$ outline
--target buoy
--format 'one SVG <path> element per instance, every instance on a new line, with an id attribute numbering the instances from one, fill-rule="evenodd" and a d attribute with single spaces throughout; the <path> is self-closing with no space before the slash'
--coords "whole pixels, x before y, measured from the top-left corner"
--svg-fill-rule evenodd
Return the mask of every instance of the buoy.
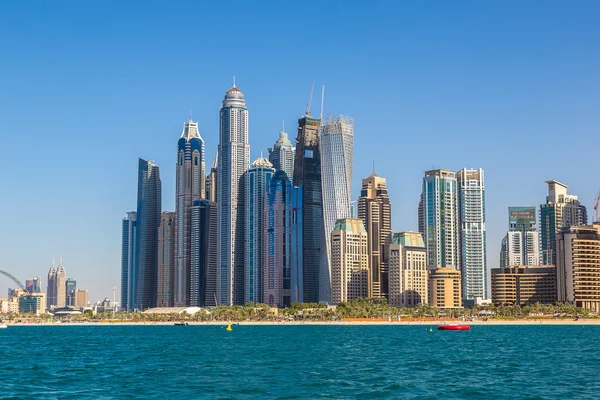
<path id="1" fill-rule="evenodd" d="M 430 327 L 429 332 L 433 332 L 432 327 L 431 329 Z"/>
<path id="2" fill-rule="evenodd" d="M 230 325 L 229 323 L 226 329 L 228 331 L 232 331 L 231 323 Z"/>

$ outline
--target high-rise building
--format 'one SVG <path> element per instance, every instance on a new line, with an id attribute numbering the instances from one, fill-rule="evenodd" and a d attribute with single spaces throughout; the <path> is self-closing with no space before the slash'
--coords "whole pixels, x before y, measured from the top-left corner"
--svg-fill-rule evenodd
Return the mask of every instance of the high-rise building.
<path id="1" fill-rule="evenodd" d="M 137 236 L 135 242 L 136 246 L 133 278 L 132 303 L 134 309 L 142 310 L 156 306 L 157 273 L 158 265 L 158 236 L 161 214 L 161 183 L 159 167 L 150 161 L 139 159 L 138 182 L 137 215 L 136 230 Z"/>
<path id="2" fill-rule="evenodd" d="M 292 186 L 293 190 L 291 196 L 291 207 L 292 207 L 291 222 L 291 303 L 297 302 L 304 303 L 304 261 L 303 257 L 304 251 L 303 240 L 304 234 L 303 219 L 303 186 Z"/>
<path id="3" fill-rule="evenodd" d="M 194 202 L 191 212 L 192 224 L 190 290 L 189 298 L 191 306 L 197 306 L 201 307 L 217 305 L 217 206 L 214 202 L 204 199 Z"/>
<path id="4" fill-rule="evenodd" d="M 320 120 L 305 116 L 299 119 L 298 135 L 296 141 L 296 148 L 294 169 L 293 186 L 301 187 L 302 201 L 300 206 L 302 217 L 301 226 L 302 234 L 297 243 L 302 246 L 302 252 L 298 251 L 298 261 L 302 262 L 301 269 L 303 273 L 303 287 L 302 292 L 304 302 L 319 302 L 320 286 L 329 286 L 329 282 L 320 283 L 320 276 L 328 275 L 328 273 L 323 211 L 321 155 L 320 148 Z M 323 274 L 320 269 L 324 269 Z"/>
<path id="5" fill-rule="evenodd" d="M 191 209 L 193 202 L 205 197 L 205 165 L 204 142 L 200 135 L 197 123 L 193 122 L 190 115 L 190 120 L 184 124 L 183 131 L 178 142 L 178 150 L 176 172 L 176 228 L 175 272 L 174 281 L 174 306 L 186 306 L 190 304 L 189 297 L 189 287 L 191 255 Z"/>
<path id="6" fill-rule="evenodd" d="M 484 169 L 478 169 L 462 169 L 457 173 L 458 215 L 458 260 L 462 278 L 463 299 L 472 300 L 478 298 L 487 298 L 487 279 L 486 238 L 485 195 Z"/>
<path id="7" fill-rule="evenodd" d="M 439 268 L 450 268 L 457 269 L 458 265 L 457 204 L 457 183 L 455 171 L 438 169 L 426 171 L 423 181 L 423 190 L 419 207 L 419 231 L 423 234 L 428 253 L 428 268 L 431 270 Z"/>
<path id="8" fill-rule="evenodd" d="M 279 137 L 272 148 L 268 148 L 269 160 L 272 164 L 274 169 L 284 171 L 288 177 L 293 177 L 295 150 L 287 135 L 282 126 L 282 131 L 279 133 Z"/>
<path id="9" fill-rule="evenodd" d="M 42 285 L 42 281 L 41 277 L 38 277 L 33 279 L 32 293 L 41 293 L 43 292 Z"/>
<path id="10" fill-rule="evenodd" d="M 157 307 L 174 307 L 174 298 L 173 294 L 174 290 L 175 250 L 176 230 L 176 212 L 162 212 L 158 236 L 158 259 L 157 282 Z"/>
<path id="11" fill-rule="evenodd" d="M 410 308 L 422 304 L 428 304 L 428 285 L 427 252 L 423 239 L 422 234 L 417 232 L 403 232 L 399 233 L 394 233 L 389 248 L 389 306 Z"/>
<path id="12" fill-rule="evenodd" d="M 539 234 L 536 230 L 536 208 L 532 206 L 530 207 L 509 207 L 509 230 L 506 236 L 502 239 L 500 258 L 500 268 L 507 268 L 513 266 L 532 266 L 539 265 L 540 260 L 539 245 Z"/>
<path id="13" fill-rule="evenodd" d="M 242 92 L 236 87 L 234 82 L 234 86 L 227 91 L 220 110 L 220 129 L 218 150 L 217 197 L 218 226 L 217 273 L 217 296 L 220 304 L 242 304 L 244 299 L 244 226 L 245 192 L 243 176 L 250 166 L 250 146 L 248 142 L 248 111 Z"/>
<path id="14" fill-rule="evenodd" d="M 331 234 L 331 283 L 332 287 L 331 294 L 331 303 L 335 305 L 343 302 L 367 297 L 368 293 L 369 259 L 367 242 L 368 238 L 362 220 L 353 218 L 346 218 L 337 221 Z"/>
<path id="15" fill-rule="evenodd" d="M 388 253 L 387 249 L 392 232 L 391 225 L 391 205 L 386 184 L 386 179 L 379 176 L 374 172 L 366 178 L 362 180 L 362 186 L 361 195 L 358 200 L 358 216 L 363 222 L 368 235 L 368 251 L 370 259 L 369 297 L 387 297 L 389 285 L 388 280 Z"/>
<path id="16" fill-rule="evenodd" d="M 244 302 L 263 303 L 263 296 L 264 292 L 263 283 L 265 260 L 264 256 L 265 248 L 264 233 L 268 224 L 264 214 L 266 195 L 269 191 L 270 181 L 275 171 L 267 159 L 260 157 L 253 162 L 245 175 L 245 186 L 246 190 L 245 197 L 245 263 L 244 280 L 245 284 L 244 293 Z"/>
<path id="17" fill-rule="evenodd" d="M 25 281 L 25 285 L 26 289 L 29 293 L 33 293 L 34 292 L 33 288 L 34 282 L 33 284 L 33 279 L 29 279 Z"/>
<path id="18" fill-rule="evenodd" d="M 213 202 L 217 203 L 217 172 L 218 156 L 218 152 L 214 158 L 212 166 L 210 171 L 206 178 L 206 189 L 205 193 L 206 195 L 206 199 Z"/>
<path id="19" fill-rule="evenodd" d="M 297 290 L 297 286 L 292 291 L 292 279 L 298 276 L 293 260 L 293 252 L 294 234 L 293 229 L 294 213 L 293 202 L 297 189 L 293 187 L 285 171 L 279 169 L 271 178 L 264 211 L 264 258 L 263 301 L 272 306 L 287 307 L 291 305 L 293 292 Z"/>
<path id="20" fill-rule="evenodd" d="M 128 212 L 126 216 L 122 221 L 122 246 L 121 269 L 121 306 L 123 310 L 129 311 L 133 309 L 133 291 L 134 273 L 136 260 L 135 255 L 137 232 L 137 212 Z"/>
<path id="21" fill-rule="evenodd" d="M 57 269 L 56 274 L 55 286 L 56 300 L 56 307 L 65 307 L 67 304 L 67 285 L 66 287 L 67 276 L 62 261 L 61 257 L 60 263 Z"/>
<path id="22" fill-rule="evenodd" d="M 540 233 L 541 237 L 540 244 L 541 259 L 543 265 L 556 265 L 556 238 L 558 234 L 563 227 L 567 228 L 571 226 L 581 226 L 587 224 L 587 211 L 585 206 L 581 205 L 577 196 L 568 194 L 568 186 L 554 180 L 545 181 L 548 185 L 548 195 L 546 198 L 546 203 L 540 206 Z"/>
<path id="23" fill-rule="evenodd" d="M 462 305 L 461 290 L 461 272 L 453 268 L 438 268 L 429 271 L 429 302 L 431 306 L 441 309 L 444 308 L 460 308 Z"/>
<path id="24" fill-rule="evenodd" d="M 68 278 L 65 283 L 66 290 L 65 292 L 66 300 L 67 298 L 66 305 L 69 306 L 74 306 L 74 298 L 71 294 L 76 290 L 77 286 L 76 284 L 76 280 L 72 278 Z"/>
<path id="25" fill-rule="evenodd" d="M 47 308 L 49 309 L 57 305 L 56 281 L 56 268 L 53 261 L 52 265 L 48 273 L 47 290 Z M 11 296 L 9 293 L 9 297 Z"/>
<path id="26" fill-rule="evenodd" d="M 557 300 L 557 292 L 556 269 L 554 266 L 512 266 L 505 268 L 495 268 L 491 270 L 491 280 L 492 302 L 498 305 L 524 305 L 538 303 L 554 304 Z"/>
<path id="27" fill-rule="evenodd" d="M 557 245 L 557 277 L 558 301 L 565 302 L 596 312 L 600 312 L 600 224 L 566 227 L 558 234 Z"/>
<path id="28" fill-rule="evenodd" d="M 75 289 L 73 293 L 74 301 L 73 305 L 77 308 L 83 308 L 88 306 L 88 290 L 79 289 Z"/>
<path id="29" fill-rule="evenodd" d="M 329 256 L 330 255 L 331 233 L 337 220 L 351 217 L 350 207 L 351 197 L 354 144 L 354 122 L 352 117 L 338 116 L 330 116 L 321 123 L 320 143 L 323 211 L 325 227 L 326 249 L 326 257 L 322 259 L 320 283 L 320 301 L 329 302 L 331 288 L 330 283 L 331 272 Z M 324 260 L 327 264 L 323 264 Z"/>

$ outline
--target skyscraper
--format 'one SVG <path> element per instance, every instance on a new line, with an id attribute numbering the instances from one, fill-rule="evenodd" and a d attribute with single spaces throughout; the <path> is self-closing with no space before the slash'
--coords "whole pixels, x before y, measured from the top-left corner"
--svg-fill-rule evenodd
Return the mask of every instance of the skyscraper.
<path id="1" fill-rule="evenodd" d="M 248 111 L 242 92 L 236 87 L 234 82 L 234 86 L 227 91 L 220 112 L 220 128 L 218 152 L 217 197 L 218 226 L 217 257 L 217 296 L 220 304 L 242 304 L 244 299 L 244 196 L 245 192 L 243 176 L 249 167 L 250 147 L 248 140 Z"/>
<path id="2" fill-rule="evenodd" d="M 577 196 L 568 194 L 568 186 L 554 180 L 545 181 L 548 185 L 548 195 L 546 198 L 546 203 L 540 206 L 540 230 L 541 234 L 540 247 L 542 262 L 545 265 L 556 265 L 556 236 L 563 227 L 587 225 L 587 212 L 585 206 L 581 205 Z"/>
<path id="3" fill-rule="evenodd" d="M 77 286 L 76 284 L 76 280 L 72 278 L 68 278 L 65 283 L 65 288 L 66 288 L 65 292 L 66 304 L 64 305 L 70 306 L 74 306 L 74 297 L 72 297 L 72 293 L 76 290 Z"/>
<path id="4" fill-rule="evenodd" d="M 56 306 L 59 307 L 65 307 L 67 304 L 67 289 L 66 285 L 67 277 L 61 258 L 60 263 L 57 269 L 56 274 L 55 282 Z"/>
<path id="5" fill-rule="evenodd" d="M 162 212 L 158 236 L 158 259 L 157 282 L 157 307 L 174 307 L 174 302 L 173 290 L 174 282 L 175 258 L 176 212 Z"/>
<path id="6" fill-rule="evenodd" d="M 245 197 L 245 244 L 244 281 L 245 285 L 244 292 L 244 302 L 263 303 L 263 280 L 264 276 L 263 269 L 265 262 L 264 254 L 265 248 L 264 233 L 268 224 L 264 216 L 264 212 L 266 200 L 266 195 L 269 191 L 270 181 L 275 171 L 272 167 L 272 165 L 267 159 L 260 157 L 253 162 L 245 175 L 245 186 L 246 190 Z"/>
<path id="7" fill-rule="evenodd" d="M 423 181 L 423 190 L 419 207 L 419 230 L 423 235 L 427 249 L 428 267 L 431 270 L 439 268 L 458 268 L 457 204 L 457 184 L 455 172 L 448 170 L 438 169 L 426 171 Z"/>
<path id="8" fill-rule="evenodd" d="M 458 189 L 458 239 L 459 248 L 458 255 L 459 267 L 463 281 L 462 286 L 463 294 L 461 298 L 471 300 L 477 298 L 487 298 L 487 283 L 486 235 L 485 198 L 485 182 L 483 169 L 462 169 L 457 173 Z"/>
<path id="9" fill-rule="evenodd" d="M 137 222 L 137 212 L 128 212 L 126 216 L 122 221 L 122 245 L 121 268 L 121 309 L 129 311 L 133 309 L 133 304 L 132 300 L 133 292 L 133 287 L 135 264 L 136 260 L 135 255 L 137 232 L 136 226 Z"/>
<path id="10" fill-rule="evenodd" d="M 215 156 L 211 169 L 206 179 L 206 199 L 213 202 L 217 203 L 217 172 L 218 156 L 218 152 Z"/>
<path id="11" fill-rule="evenodd" d="M 183 131 L 178 142 L 178 150 L 176 172 L 176 212 L 177 216 L 176 223 L 177 228 L 176 239 L 176 251 L 175 258 L 176 262 L 174 286 L 174 305 L 179 306 L 189 305 L 189 294 L 191 234 L 191 209 L 193 202 L 205 197 L 205 165 L 204 142 L 199 133 L 198 126 L 190 116 L 190 120 L 184 124 Z"/>
<path id="12" fill-rule="evenodd" d="M 297 275 L 293 261 L 293 249 L 294 237 L 293 232 L 294 210 L 292 205 L 297 189 L 293 187 L 285 171 L 279 169 L 271 178 L 264 211 L 264 220 L 265 228 L 263 232 L 264 248 L 264 293 L 263 297 L 264 302 L 272 306 L 286 307 L 291 305 L 292 299 L 292 277 Z"/>
<path id="13" fill-rule="evenodd" d="M 332 270 L 331 283 L 332 287 L 331 294 L 331 303 L 335 305 L 344 302 L 361 298 L 366 298 L 368 294 L 368 280 L 369 262 L 367 240 L 367 233 L 364 227 L 362 220 L 353 218 L 346 218 L 337 221 L 331 234 L 331 272 Z"/>
<path id="14" fill-rule="evenodd" d="M 33 279 L 33 285 L 32 289 L 33 289 L 31 293 L 41 293 L 43 292 L 42 287 L 42 281 L 41 277 L 38 277 Z"/>
<path id="15" fill-rule="evenodd" d="M 388 269 L 387 260 L 388 256 L 387 246 L 392 232 L 391 227 L 391 206 L 385 179 L 373 172 L 370 176 L 362 180 L 362 186 L 361 195 L 358 200 L 358 216 L 363 222 L 368 235 L 368 249 L 370 260 L 369 297 L 388 297 Z"/>
<path id="16" fill-rule="evenodd" d="M 319 137 L 320 120 L 305 116 L 299 119 L 298 135 L 296 141 L 296 148 L 294 169 L 293 186 L 301 187 L 302 199 L 301 206 L 302 222 L 302 234 L 297 243 L 302 246 L 302 252 L 298 250 L 297 255 L 301 257 L 302 266 L 303 276 L 303 302 L 319 302 L 320 272 L 323 261 L 326 268 L 327 261 L 323 213 L 323 199 L 322 195 L 320 138 Z M 323 273 L 328 274 L 327 269 Z"/>
<path id="17" fill-rule="evenodd" d="M 52 265 L 48 273 L 47 288 L 47 307 L 49 310 L 52 306 L 56 306 L 57 302 L 56 293 L 56 268 L 53 261 Z"/>
<path id="18" fill-rule="evenodd" d="M 397 307 L 415 307 L 420 304 L 427 304 L 429 300 L 428 297 L 428 286 L 427 251 L 421 233 L 413 232 L 403 232 L 399 233 L 394 233 L 389 248 L 389 305 Z"/>
<path id="19" fill-rule="evenodd" d="M 509 207 L 509 230 L 501 243 L 500 268 L 507 268 L 513 266 L 535 266 L 540 264 L 539 241 L 539 234 L 536 230 L 536 208 L 532 206 L 530 207 Z"/>
<path id="20" fill-rule="evenodd" d="M 138 180 L 137 219 L 136 229 L 137 235 L 135 242 L 136 246 L 133 279 L 132 302 L 133 308 L 141 310 L 156 306 L 157 275 L 158 263 L 158 236 L 161 214 L 161 184 L 159 167 L 148 160 L 139 159 Z"/>
<path id="21" fill-rule="evenodd" d="M 320 301 L 329 302 L 331 273 L 329 255 L 330 255 L 331 233 L 338 219 L 350 218 L 350 211 L 354 141 L 354 123 L 352 118 L 341 116 L 330 116 L 322 122 L 320 140 L 323 204 L 326 245 L 326 257 L 322 259 L 320 282 Z M 322 264 L 325 260 L 326 265 Z"/>
<path id="22" fill-rule="evenodd" d="M 282 131 L 279 132 L 279 137 L 272 148 L 268 148 L 269 160 L 272 164 L 274 169 L 284 171 L 288 177 L 293 177 L 295 150 L 287 135 L 282 126 Z"/>
<path id="23" fill-rule="evenodd" d="M 204 199 L 194 202 L 191 212 L 192 219 L 190 292 L 190 306 L 217 306 L 216 290 L 217 270 L 217 206 L 214 202 Z"/>

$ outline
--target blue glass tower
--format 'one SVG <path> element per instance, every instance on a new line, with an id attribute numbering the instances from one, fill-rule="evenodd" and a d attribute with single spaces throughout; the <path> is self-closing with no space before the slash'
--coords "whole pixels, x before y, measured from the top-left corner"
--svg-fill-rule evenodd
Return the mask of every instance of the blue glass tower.
<path id="1" fill-rule="evenodd" d="M 132 300 L 133 286 L 133 274 L 135 262 L 135 254 L 137 230 L 136 229 L 137 214 L 134 210 L 133 212 L 128 212 L 126 217 L 122 221 L 122 249 L 121 272 L 121 310 L 132 310 L 133 306 Z"/>
<path id="2" fill-rule="evenodd" d="M 195 201 L 191 209 L 191 260 L 190 283 L 190 305 L 203 307 L 206 306 L 216 306 L 216 282 L 217 236 L 217 216 L 216 203 L 203 199 L 198 201 Z"/>

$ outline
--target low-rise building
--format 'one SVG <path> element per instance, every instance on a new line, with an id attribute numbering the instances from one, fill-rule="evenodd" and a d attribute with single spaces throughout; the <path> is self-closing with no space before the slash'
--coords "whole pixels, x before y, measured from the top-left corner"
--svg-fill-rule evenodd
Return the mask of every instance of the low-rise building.
<path id="1" fill-rule="evenodd" d="M 430 271 L 429 278 L 429 297 L 431 306 L 442 309 L 447 308 L 462 308 L 461 283 L 461 272 L 453 268 L 439 268 Z"/>
<path id="2" fill-rule="evenodd" d="M 9 303 L 9 299 L 7 298 L 0 298 L 0 314 L 8 314 L 10 309 Z"/>
<path id="3" fill-rule="evenodd" d="M 84 308 L 88 306 L 88 290 L 78 289 L 77 289 L 73 291 L 73 303 L 74 307 L 79 308 Z"/>
<path id="4" fill-rule="evenodd" d="M 532 304 L 537 302 L 551 304 L 557 301 L 557 291 L 556 268 L 553 266 L 543 265 L 545 266 L 518 266 L 503 268 L 496 268 L 491 270 L 492 303 L 502 305 L 523 305 Z"/>
<path id="5" fill-rule="evenodd" d="M 25 295 L 18 298 L 18 310 L 19 314 L 31 314 L 40 315 L 45 313 L 46 309 L 46 293 L 33 293 L 31 294 Z"/>

